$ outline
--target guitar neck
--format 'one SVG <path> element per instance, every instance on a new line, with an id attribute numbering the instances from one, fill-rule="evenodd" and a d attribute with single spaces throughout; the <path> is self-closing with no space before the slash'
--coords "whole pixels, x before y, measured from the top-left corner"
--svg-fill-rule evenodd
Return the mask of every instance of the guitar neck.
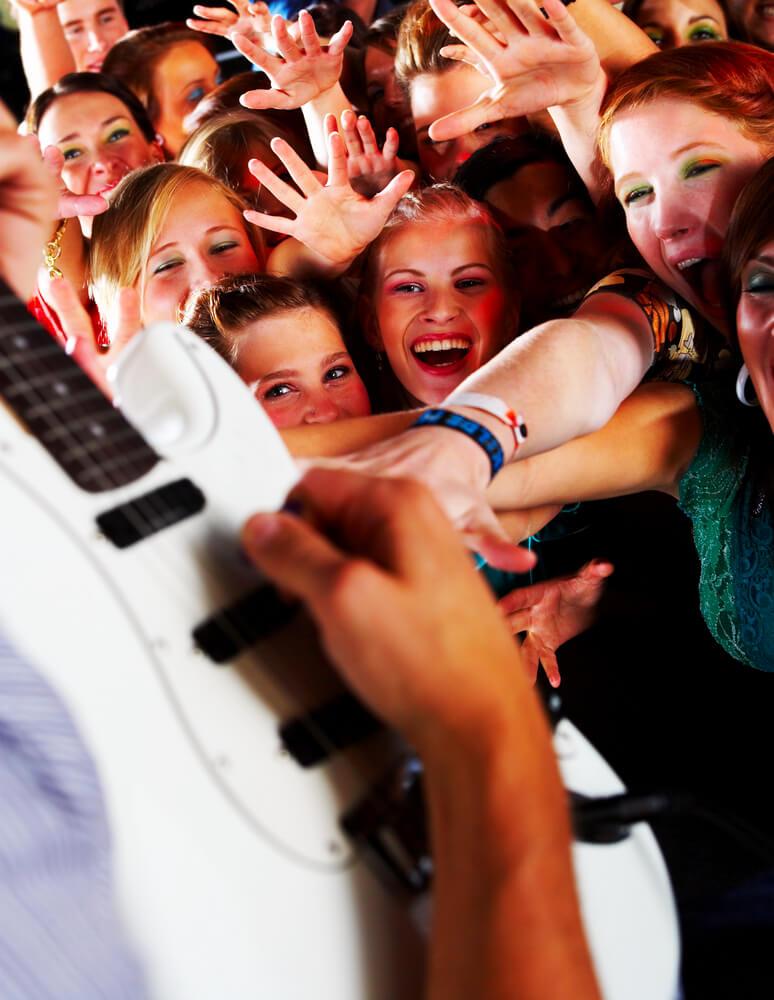
<path id="1" fill-rule="evenodd" d="M 0 395 L 73 482 L 81 488 L 92 493 L 107 491 L 134 481 L 149 471 L 160 458 L 125 418 L 110 402 L 77 364 L 36 321 L 4 282 L 0 281 Z"/>

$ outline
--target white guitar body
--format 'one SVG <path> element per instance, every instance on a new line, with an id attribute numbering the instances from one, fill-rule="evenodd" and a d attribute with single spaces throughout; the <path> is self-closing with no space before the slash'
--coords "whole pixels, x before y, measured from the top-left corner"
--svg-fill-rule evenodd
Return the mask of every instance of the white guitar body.
<path id="1" fill-rule="evenodd" d="M 182 330 L 139 334 L 122 359 L 119 389 L 129 416 L 165 459 L 135 482 L 109 492 L 87 493 L 75 486 L 36 441 L 9 415 L 0 420 L 0 553 L 5 579 L 0 614 L 4 629 L 64 698 L 98 764 L 113 832 L 119 904 L 154 996 L 163 1000 L 307 1000 L 411 1000 L 421 993 L 424 941 L 406 903 L 387 891 L 357 856 L 339 826 L 340 817 L 378 778 L 391 736 L 371 737 L 367 754 L 336 754 L 319 766 L 304 769 L 281 748 L 278 724 L 324 702 L 337 690 L 298 621 L 219 667 L 194 647 L 192 628 L 254 586 L 257 578 L 238 548 L 238 530 L 250 513 L 280 506 L 297 473 L 279 438 L 246 387 L 208 347 Z M 609 1000 L 674 1000 L 678 942 L 671 892 L 656 844 L 646 831 L 613 847 L 577 846 L 576 859 L 591 943 Z M 118 549 L 98 532 L 95 516 L 181 477 L 189 477 L 206 495 L 204 510 L 126 549 Z M 597 793 L 611 794 L 609 770 L 579 735 L 571 754 L 575 785 L 609 783 Z"/>

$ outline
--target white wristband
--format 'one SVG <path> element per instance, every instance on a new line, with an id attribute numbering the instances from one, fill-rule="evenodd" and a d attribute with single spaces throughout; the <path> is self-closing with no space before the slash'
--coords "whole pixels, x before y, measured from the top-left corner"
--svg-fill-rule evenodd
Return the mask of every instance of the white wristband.
<path id="1" fill-rule="evenodd" d="M 439 405 L 468 407 L 486 412 L 511 428 L 514 435 L 516 449 L 525 441 L 528 435 L 528 431 L 523 417 L 512 409 L 500 398 L 488 394 L 469 392 L 453 392 Z"/>

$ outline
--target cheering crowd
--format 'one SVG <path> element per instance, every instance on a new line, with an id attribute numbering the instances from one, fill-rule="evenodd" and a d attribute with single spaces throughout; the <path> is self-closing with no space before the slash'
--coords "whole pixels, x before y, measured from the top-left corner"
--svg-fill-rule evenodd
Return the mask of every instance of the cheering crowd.
<path id="1" fill-rule="evenodd" d="M 535 687 L 591 685 L 607 621 L 618 637 L 681 626 L 688 638 L 663 656 L 681 670 L 686 649 L 723 661 L 722 683 L 744 691 L 744 672 L 774 670 L 774 6 L 764 0 L 460 0 L 298 5 L 228 0 L 229 7 L 195 5 L 180 22 L 143 25 L 116 0 L 10 0 L 29 94 L 23 121 L 3 110 L 0 275 L 42 325 L 109 394 L 106 373 L 138 330 L 160 321 L 181 321 L 206 341 L 238 372 L 296 456 L 326 461 L 303 479 L 295 497 L 315 516 L 259 515 L 245 527 L 245 547 L 261 570 L 308 603 L 331 655 L 362 699 L 409 738 L 425 759 L 437 886 L 436 918 L 427 984 L 430 997 L 597 997 L 572 884 L 569 822 Z M 642 571 L 632 550 L 615 544 L 617 507 L 596 502 L 648 492 L 642 523 L 659 540 L 690 529 L 699 569 L 682 589 L 674 580 L 695 557 L 689 544 L 677 546 L 657 585 L 626 586 Z M 774 925 L 774 858 L 731 888 L 755 896 L 760 927 Z M 61 997 L 55 978 L 26 993 L 0 947 L 2 996 Z M 102 968 L 121 985 L 75 996 L 139 995 L 130 959 Z M 705 977 L 692 991 L 690 968 L 683 983 L 687 1000 L 716 996 Z M 515 944 L 507 929 L 521 920 L 532 929 Z M 686 942 L 704 939 L 685 913 Z M 485 844 L 470 810 L 487 818 Z M 485 860 L 475 871 L 465 862 L 473 850 Z M 755 699 L 770 697 L 760 674 Z M 717 892 L 712 908 L 730 920 Z"/>

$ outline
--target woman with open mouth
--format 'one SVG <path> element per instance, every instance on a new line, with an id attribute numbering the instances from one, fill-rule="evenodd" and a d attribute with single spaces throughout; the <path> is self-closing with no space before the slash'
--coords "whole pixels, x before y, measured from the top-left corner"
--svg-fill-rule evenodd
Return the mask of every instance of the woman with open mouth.
<path id="1" fill-rule="evenodd" d="M 365 334 L 382 365 L 385 360 L 400 389 L 394 401 L 399 408 L 439 402 L 463 380 L 491 358 L 514 337 L 518 323 L 518 302 L 512 297 L 503 234 L 485 207 L 450 185 L 438 185 L 405 195 L 370 249 L 360 305 Z"/>

